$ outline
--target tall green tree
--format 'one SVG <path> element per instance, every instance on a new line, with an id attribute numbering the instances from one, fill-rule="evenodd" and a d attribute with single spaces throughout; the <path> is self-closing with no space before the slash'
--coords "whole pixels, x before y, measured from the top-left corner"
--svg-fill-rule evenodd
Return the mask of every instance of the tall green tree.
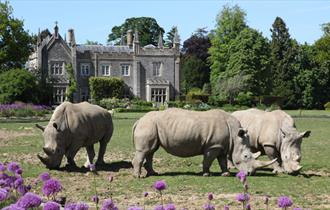
<path id="1" fill-rule="evenodd" d="M 66 93 L 66 98 L 67 96 L 68 101 L 73 102 L 74 98 L 74 94 L 76 93 L 77 89 L 77 83 L 75 78 L 73 69 L 72 64 L 68 64 L 65 69 L 67 70 L 69 82 L 69 86 Z"/>
<path id="2" fill-rule="evenodd" d="M 226 67 L 230 56 L 229 51 L 231 44 L 243 29 L 247 27 L 245 19 L 246 13 L 237 5 L 233 7 L 224 6 L 221 12 L 218 14 L 216 28 L 211 36 L 211 46 L 209 49 L 209 55 L 210 53 L 209 61 L 211 65 L 211 73 L 210 77 L 212 90 L 216 95 L 216 87 L 220 77 L 222 73 L 226 71 Z"/>
<path id="3" fill-rule="evenodd" d="M 116 45 L 120 45 L 122 37 L 125 41 L 127 37 L 127 31 L 130 30 L 137 30 L 139 33 L 139 39 L 141 46 L 144 46 L 150 44 L 157 46 L 158 41 L 160 32 L 164 34 L 164 29 L 158 25 L 157 21 L 153 18 L 149 17 L 132 17 L 134 18 L 130 18 L 126 19 L 124 23 L 119 26 L 114 26 L 111 30 L 111 32 L 108 36 L 108 42 Z"/>
<path id="4" fill-rule="evenodd" d="M 208 50 L 211 45 L 208 35 L 208 32 L 204 29 L 198 29 L 191 37 L 184 41 L 182 51 L 182 55 L 181 66 L 183 75 L 182 86 L 185 92 L 187 92 L 192 88 L 197 87 L 201 89 L 203 88 L 204 84 L 209 83 L 210 67 L 207 61 L 209 55 Z"/>
<path id="5" fill-rule="evenodd" d="M 174 43 L 173 42 L 175 34 L 176 30 L 177 32 L 177 28 L 176 26 L 172 26 L 171 30 L 169 32 L 168 31 L 166 35 L 165 44 L 163 44 L 167 47 L 172 48 Z"/>
<path id="6" fill-rule="evenodd" d="M 12 12 L 14 11 L 7 1 L 3 3 L 0 0 L 0 72 L 8 70 L 12 68 L 19 68 L 23 66 L 26 62 L 29 56 L 33 49 L 32 46 L 32 37 L 28 33 L 28 32 L 24 30 L 23 25 L 24 27 L 23 21 L 18 19 L 14 18 Z"/>
<path id="7" fill-rule="evenodd" d="M 295 58 L 297 55 L 297 48 L 298 44 L 290 37 L 289 30 L 286 26 L 285 22 L 280 17 L 276 17 L 271 29 L 272 34 L 271 37 L 271 62 L 272 84 L 272 94 L 278 96 L 284 97 L 285 101 L 283 105 L 286 107 L 295 107 L 294 84 L 293 80 L 297 72 L 296 72 L 294 67 L 295 63 Z"/>

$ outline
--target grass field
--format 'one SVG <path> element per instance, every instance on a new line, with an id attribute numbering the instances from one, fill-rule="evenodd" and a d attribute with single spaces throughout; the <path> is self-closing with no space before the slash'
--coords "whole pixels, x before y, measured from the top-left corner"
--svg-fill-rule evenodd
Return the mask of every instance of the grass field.
<path id="1" fill-rule="evenodd" d="M 168 184 L 168 188 L 165 192 L 165 203 L 174 202 L 179 208 L 196 209 L 202 209 L 202 205 L 207 202 L 208 191 L 214 193 L 216 209 L 223 209 L 223 205 L 228 204 L 233 209 L 241 209 L 240 204 L 235 199 L 236 194 L 242 191 L 242 186 L 234 175 L 234 169 L 232 177 L 219 177 L 220 170 L 217 163 L 213 163 L 212 169 L 213 173 L 211 177 L 201 177 L 201 170 L 202 156 L 190 158 L 179 158 L 169 155 L 161 149 L 156 152 L 154 159 L 154 169 L 161 175 L 142 179 L 135 179 L 132 175 L 132 170 L 130 162 L 134 155 L 134 150 L 131 137 L 131 130 L 133 123 L 144 113 L 115 113 L 114 120 L 115 131 L 106 153 L 106 161 L 108 165 L 100 170 L 96 180 L 101 199 L 108 198 L 110 191 L 121 209 L 126 209 L 129 205 L 138 204 L 142 205 L 144 200 L 143 193 L 149 191 L 149 195 L 145 201 L 149 210 L 157 204 L 159 199 L 151 186 L 157 180 L 164 179 Z M 302 148 L 303 157 L 302 161 L 303 169 L 301 175 L 291 176 L 283 174 L 275 175 L 268 170 L 258 171 L 257 176 L 248 177 L 249 187 L 252 198 L 251 202 L 253 209 L 266 209 L 263 200 L 265 195 L 271 196 L 270 203 L 271 209 L 276 209 L 276 198 L 281 195 L 287 195 L 292 198 L 296 206 L 315 209 L 330 209 L 330 163 L 329 159 L 330 147 L 330 111 L 296 111 L 288 111 L 295 119 L 298 130 L 302 131 L 307 130 L 312 130 L 311 137 L 303 141 Z M 47 171 L 37 158 L 36 154 L 42 151 L 43 141 L 41 132 L 34 127 L 35 122 L 0 120 L 0 161 L 17 161 L 25 168 L 24 177 L 31 181 L 43 171 Z M 66 196 L 67 200 L 76 201 L 83 200 L 91 203 L 91 197 L 94 193 L 92 185 L 93 181 L 93 174 L 84 170 L 75 172 L 59 171 L 51 170 L 50 174 L 62 181 L 65 189 L 61 195 Z M 84 163 L 86 154 L 82 149 L 75 158 L 80 167 Z M 114 181 L 110 183 L 106 180 L 110 173 L 114 177 Z M 45 125 L 47 121 L 38 122 Z M 35 191 L 40 192 L 39 185 Z"/>

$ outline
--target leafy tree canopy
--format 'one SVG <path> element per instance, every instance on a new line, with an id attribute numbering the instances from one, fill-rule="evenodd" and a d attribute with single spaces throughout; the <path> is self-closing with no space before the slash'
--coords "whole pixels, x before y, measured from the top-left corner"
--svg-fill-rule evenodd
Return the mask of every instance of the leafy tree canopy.
<path id="1" fill-rule="evenodd" d="M 111 32 L 108 36 L 108 42 L 118 46 L 121 42 L 122 37 L 125 41 L 127 37 L 127 31 L 130 30 L 137 30 L 139 34 L 139 39 L 141 46 L 144 46 L 150 44 L 157 46 L 160 32 L 163 34 L 164 33 L 164 29 L 158 25 L 157 21 L 153 18 L 149 17 L 132 17 L 134 18 L 130 18 L 126 19 L 124 23 L 119 26 L 114 26 L 111 31 Z"/>
<path id="2" fill-rule="evenodd" d="M 18 19 L 14 18 L 12 14 L 13 10 L 7 1 L 3 3 L 0 0 L 0 72 L 8 70 L 12 68 L 19 68 L 23 66 L 27 60 L 29 55 L 32 51 L 32 37 L 28 33 L 28 32 L 24 30 L 23 25 L 24 27 L 23 21 Z"/>

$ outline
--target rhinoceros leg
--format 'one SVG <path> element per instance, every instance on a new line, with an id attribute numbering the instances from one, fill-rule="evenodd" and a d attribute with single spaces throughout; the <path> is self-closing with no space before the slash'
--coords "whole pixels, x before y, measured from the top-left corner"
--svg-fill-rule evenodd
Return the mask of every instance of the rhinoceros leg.
<path id="1" fill-rule="evenodd" d="M 132 161 L 133 166 L 134 170 L 134 176 L 138 177 L 136 178 L 141 178 L 141 168 L 143 164 L 143 162 L 146 156 L 146 153 L 144 152 L 137 151 L 136 150 L 135 155 Z"/>
<path id="2" fill-rule="evenodd" d="M 219 151 L 220 153 L 219 149 L 209 149 L 204 152 L 203 167 L 203 176 L 208 176 L 210 175 L 210 171 L 209 169 L 212 164 L 212 163 L 219 155 Z"/>
<path id="3" fill-rule="evenodd" d="M 266 154 L 270 160 L 272 160 L 276 158 L 277 158 L 277 160 L 274 164 L 273 162 L 273 173 L 283 173 L 284 171 L 282 167 L 281 166 L 281 159 L 280 154 L 274 146 L 270 145 L 264 145 L 264 149 Z"/>
<path id="4" fill-rule="evenodd" d="M 153 151 L 149 153 L 146 156 L 146 161 L 144 165 L 145 168 L 147 172 L 147 176 L 158 175 L 158 173 L 154 171 L 152 163 L 153 161 L 153 156 L 155 151 Z M 156 151 L 158 149 L 157 147 Z"/>
<path id="5" fill-rule="evenodd" d="M 99 149 L 98 156 L 96 163 L 98 165 L 104 165 L 105 163 L 104 159 L 104 155 L 106 150 L 107 144 L 109 141 L 110 137 L 108 138 L 104 138 L 100 141 L 100 145 Z"/>
<path id="6" fill-rule="evenodd" d="M 95 154 L 94 145 L 91 145 L 86 147 L 87 155 L 87 159 L 84 165 L 87 169 L 88 168 L 90 164 L 94 163 L 93 162 L 93 158 L 94 160 Z"/>
<path id="7" fill-rule="evenodd" d="M 76 167 L 76 162 L 75 164 L 74 158 L 79 149 L 80 148 L 76 148 L 70 147 L 72 148 L 69 148 L 65 155 L 67 158 L 67 166 L 72 167 Z"/>
<path id="8" fill-rule="evenodd" d="M 227 155 L 221 155 L 217 157 L 218 162 L 222 172 L 222 174 L 220 175 L 225 176 L 230 176 L 230 174 L 228 168 L 228 164 L 229 162 L 232 163 L 231 161 L 227 159 Z"/>

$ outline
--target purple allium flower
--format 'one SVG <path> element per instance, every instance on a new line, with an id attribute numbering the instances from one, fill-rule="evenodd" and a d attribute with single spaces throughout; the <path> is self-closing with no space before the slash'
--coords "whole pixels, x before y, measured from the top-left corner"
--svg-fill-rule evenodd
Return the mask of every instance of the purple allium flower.
<path id="1" fill-rule="evenodd" d="M 154 186 L 155 189 L 159 191 L 166 189 L 167 186 L 166 185 L 165 181 L 161 180 L 157 181 L 156 181 L 153 186 Z"/>
<path id="2" fill-rule="evenodd" d="M 23 171 L 21 168 L 18 168 L 15 172 L 15 174 L 20 175 L 24 172 Z"/>
<path id="3" fill-rule="evenodd" d="M 162 205 L 158 205 L 154 207 L 154 210 L 165 210 L 163 206 Z"/>
<path id="4" fill-rule="evenodd" d="M 227 205 L 225 205 L 224 208 L 224 210 L 229 210 L 229 206 Z"/>
<path id="5" fill-rule="evenodd" d="M 204 204 L 203 209 L 206 210 L 215 210 L 215 209 L 214 205 L 208 204 Z"/>
<path id="6" fill-rule="evenodd" d="M 107 199 L 105 200 L 104 200 L 102 205 L 101 210 L 118 210 L 118 209 L 115 205 L 113 201 L 111 199 Z"/>
<path id="7" fill-rule="evenodd" d="M 17 191 L 21 194 L 19 195 L 24 195 L 29 191 L 26 186 L 22 185 L 21 185 L 17 187 Z"/>
<path id="8" fill-rule="evenodd" d="M 285 196 L 281 196 L 278 198 L 277 205 L 278 203 L 278 207 L 283 208 L 289 207 L 292 206 L 293 202 L 292 201 L 289 197 Z"/>
<path id="9" fill-rule="evenodd" d="M 143 210 L 143 208 L 136 206 L 132 206 L 127 209 L 129 210 Z"/>
<path id="10" fill-rule="evenodd" d="M 1 202 L 7 199 L 9 195 L 9 191 L 5 190 L 7 189 L 1 188 L 0 189 L 0 202 Z"/>
<path id="11" fill-rule="evenodd" d="M 18 206 L 26 209 L 31 208 L 35 208 L 39 206 L 40 206 L 42 200 L 41 199 L 39 196 L 31 192 L 28 192 L 17 201 L 17 204 Z"/>
<path id="12" fill-rule="evenodd" d="M 42 187 L 42 191 L 44 195 L 48 197 L 48 196 L 57 194 L 59 192 L 62 190 L 62 186 L 60 182 L 58 180 L 54 179 L 50 179 L 46 181 L 45 181 Z"/>
<path id="13" fill-rule="evenodd" d="M 99 203 L 99 197 L 97 195 L 93 195 L 92 197 L 92 201 L 95 203 Z"/>
<path id="14" fill-rule="evenodd" d="M 89 208 L 88 204 L 81 202 L 80 202 L 76 204 L 75 209 L 76 210 L 88 210 Z"/>
<path id="15" fill-rule="evenodd" d="M 6 170 L 6 166 L 2 163 L 0 161 L 0 171 L 4 172 Z"/>
<path id="16" fill-rule="evenodd" d="M 9 164 L 8 162 L 7 169 L 8 171 L 14 173 L 20 168 L 18 163 L 14 162 L 10 162 Z"/>
<path id="17" fill-rule="evenodd" d="M 210 193 L 208 195 L 208 200 L 211 200 L 209 201 L 213 200 L 213 195 L 214 194 Z"/>
<path id="18" fill-rule="evenodd" d="M 50 179 L 51 178 L 49 173 L 48 172 L 44 172 L 39 175 L 40 180 L 44 182 Z"/>
<path id="19" fill-rule="evenodd" d="M 24 182 L 22 178 L 20 177 L 21 178 L 17 178 L 14 183 L 14 187 L 17 188 L 22 185 L 23 185 L 23 181 Z"/>
<path id="20" fill-rule="evenodd" d="M 302 210 L 302 208 L 296 207 L 294 208 L 292 209 L 294 210 Z"/>
<path id="21" fill-rule="evenodd" d="M 11 204 L 11 205 L 4 208 L 1 210 L 25 210 L 25 208 L 20 207 L 16 204 Z"/>
<path id="22" fill-rule="evenodd" d="M 75 210 L 77 204 L 73 203 L 67 203 L 64 208 L 64 210 Z"/>
<path id="23" fill-rule="evenodd" d="M 251 210 L 251 205 L 249 204 L 246 205 L 246 210 Z"/>
<path id="24" fill-rule="evenodd" d="M 165 206 L 165 210 L 176 210 L 176 208 L 174 204 L 168 204 Z"/>
<path id="25" fill-rule="evenodd" d="M 240 195 L 239 193 L 236 197 L 236 200 L 240 202 L 249 201 L 250 197 L 249 198 L 249 194 L 240 193 Z"/>
<path id="26" fill-rule="evenodd" d="M 240 182 L 244 183 L 246 181 L 247 173 L 246 175 L 245 171 L 239 171 L 236 175 L 236 176 L 240 181 Z"/>
<path id="27" fill-rule="evenodd" d="M 60 206 L 57 202 L 49 201 L 48 202 L 44 204 L 43 209 L 44 210 L 60 210 Z"/>
<path id="28" fill-rule="evenodd" d="M 90 170 L 91 171 L 95 171 L 96 169 L 95 164 L 89 164 L 88 167 Z"/>
<path id="29" fill-rule="evenodd" d="M 144 192 L 144 197 L 147 197 L 149 195 L 148 192 Z"/>

